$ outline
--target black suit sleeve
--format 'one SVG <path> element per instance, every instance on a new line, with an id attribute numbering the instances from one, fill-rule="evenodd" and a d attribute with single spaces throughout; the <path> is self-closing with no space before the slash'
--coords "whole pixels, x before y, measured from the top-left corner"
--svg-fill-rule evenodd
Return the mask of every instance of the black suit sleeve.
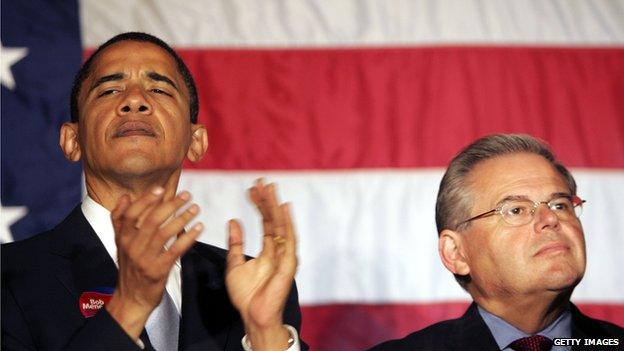
<path id="1" fill-rule="evenodd" d="M 298 301 L 298 293 L 297 288 L 294 282 L 292 288 L 287 300 L 285 308 L 283 317 L 284 323 L 289 325 L 295 328 L 299 334 L 300 343 L 301 351 L 307 351 L 309 347 L 301 338 L 301 327 L 302 323 L 301 312 L 300 307 Z"/>
<path id="2" fill-rule="evenodd" d="M 1 301 L 1 313 L 2 335 L 1 341 L 2 343 L 2 350 L 36 350 L 27 322 L 24 318 L 23 314 L 14 297 L 12 292 L 8 288 L 6 282 L 2 278 Z"/>
<path id="3" fill-rule="evenodd" d="M 137 351 L 141 350 L 135 342 L 130 338 L 116 321 L 103 309 L 95 316 L 86 320 L 83 326 L 79 329 L 68 340 L 67 336 L 57 335 L 58 339 L 38 340 L 46 344 L 38 345 L 37 338 L 32 333 L 26 316 L 10 288 L 9 282 L 3 277 L 1 296 L 2 302 L 1 314 L 2 332 L 2 349 L 7 351 L 48 349 L 69 350 L 104 350 L 127 351 Z M 145 350 L 152 349 L 148 346 Z"/>
<path id="4" fill-rule="evenodd" d="M 70 340 L 68 344 L 64 347 L 64 350 L 70 351 L 77 350 L 91 350 L 140 351 L 141 349 L 125 332 L 117 322 L 110 315 L 106 309 L 102 308 L 95 316 L 88 319 L 82 328 L 77 331 Z M 145 350 L 150 350 L 146 346 Z"/>

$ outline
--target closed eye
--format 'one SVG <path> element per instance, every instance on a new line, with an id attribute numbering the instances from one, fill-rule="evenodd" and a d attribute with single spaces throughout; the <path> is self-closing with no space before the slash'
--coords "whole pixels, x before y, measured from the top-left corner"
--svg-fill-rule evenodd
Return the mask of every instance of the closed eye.
<path id="1" fill-rule="evenodd" d="M 97 97 L 102 97 L 104 96 L 118 93 L 121 90 L 115 89 L 106 89 L 97 95 Z"/>
<path id="2" fill-rule="evenodd" d="M 162 89 L 156 88 L 154 88 L 150 90 L 157 94 L 161 94 L 172 97 L 171 96 L 173 95 L 168 92 Z"/>

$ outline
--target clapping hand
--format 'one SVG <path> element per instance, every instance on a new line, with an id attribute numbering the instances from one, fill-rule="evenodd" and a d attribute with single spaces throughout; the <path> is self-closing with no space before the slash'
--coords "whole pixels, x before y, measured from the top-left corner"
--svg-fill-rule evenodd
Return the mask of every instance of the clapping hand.
<path id="1" fill-rule="evenodd" d="M 227 257 L 226 284 L 230 299 L 241 315 L 254 351 L 269 350 L 287 350 L 289 333 L 283 326 L 283 317 L 284 307 L 292 285 L 297 266 L 296 247 L 296 239 L 288 204 L 279 204 L 276 195 L 275 185 L 271 184 L 265 186 L 261 179 L 249 191 L 250 197 L 262 216 L 263 230 L 263 247 L 258 257 L 247 261 L 243 253 L 244 236 L 240 224 L 234 220 L 229 221 L 229 252 Z"/>
<path id="2" fill-rule="evenodd" d="M 190 201 L 190 194 L 184 191 L 168 201 L 164 199 L 164 189 L 157 188 L 135 201 L 131 201 L 129 196 L 125 195 L 119 199 L 115 208 L 111 213 L 118 253 L 118 261 L 119 269 L 117 286 L 112 298 L 106 307 L 111 315 L 133 339 L 137 340 L 150 314 L 161 301 L 169 274 L 176 260 L 192 246 L 204 227 L 201 223 L 196 224 L 188 231 L 184 233 L 184 227 L 199 213 L 199 207 L 193 204 L 180 213 L 175 214 Z M 176 237 L 169 248 L 165 250 L 165 244 L 173 237 Z"/>

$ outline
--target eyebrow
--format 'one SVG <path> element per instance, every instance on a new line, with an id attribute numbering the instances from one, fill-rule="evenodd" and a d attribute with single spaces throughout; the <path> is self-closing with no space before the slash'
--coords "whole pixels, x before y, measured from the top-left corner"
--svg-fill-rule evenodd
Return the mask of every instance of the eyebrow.
<path id="1" fill-rule="evenodd" d="M 497 207 L 508 201 L 523 200 L 527 200 L 534 201 L 530 199 L 529 198 L 529 197 L 525 195 L 509 195 L 504 198 L 498 202 L 496 204 Z M 551 193 L 549 201 L 556 198 L 563 197 L 570 197 L 571 195 L 570 193 L 566 192 L 553 192 L 555 193 Z"/>
<path id="2" fill-rule="evenodd" d="M 571 193 L 567 192 L 556 192 L 551 194 L 551 199 L 554 199 L 560 197 L 571 197 L 572 195 Z"/>
<path id="3" fill-rule="evenodd" d="M 511 195 L 504 197 L 504 198 L 497 202 L 495 206 L 497 207 L 501 205 L 506 202 L 510 201 L 523 200 L 531 200 L 525 195 Z"/>
<path id="4" fill-rule="evenodd" d="M 178 88 L 174 82 L 173 81 L 173 80 L 166 76 L 153 71 L 147 72 L 147 76 L 151 79 L 155 81 L 164 82 L 170 85 L 177 90 L 178 90 Z"/>
<path id="5" fill-rule="evenodd" d="M 118 81 L 124 79 L 127 75 L 123 73 L 114 73 L 101 77 L 94 82 L 90 88 L 89 91 L 93 90 L 102 84 L 111 81 Z M 173 80 L 166 76 L 153 71 L 147 72 L 147 77 L 154 81 L 164 82 L 170 85 L 174 88 L 179 91 L 178 87 L 173 81 Z"/>
<path id="6" fill-rule="evenodd" d="M 122 80 L 125 76 L 125 74 L 121 73 L 115 73 L 101 77 L 95 81 L 92 85 L 89 90 L 89 92 L 93 90 L 102 84 L 111 81 L 117 81 Z"/>

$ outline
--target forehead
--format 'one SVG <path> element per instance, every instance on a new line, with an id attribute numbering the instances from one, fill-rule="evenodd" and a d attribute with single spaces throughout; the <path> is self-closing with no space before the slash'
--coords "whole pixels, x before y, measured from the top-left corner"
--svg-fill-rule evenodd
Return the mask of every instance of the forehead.
<path id="1" fill-rule="evenodd" d="M 490 205 L 495 203 L 507 196 L 517 195 L 526 196 L 536 201 L 544 201 L 552 193 L 569 191 L 567 184 L 562 176 L 549 161 L 542 156 L 530 153 L 518 153 L 500 156 L 483 161 L 476 165 L 468 175 L 467 180 L 475 198 L 475 203 L 486 203 Z"/>
<path id="2" fill-rule="evenodd" d="M 143 72 L 148 71 L 154 71 L 158 73 L 165 74 L 178 82 L 184 81 L 177 67 L 175 59 L 164 49 L 155 44 L 148 42 L 142 42 L 126 40 L 111 45 L 99 53 L 92 64 L 90 72 L 87 80 L 106 74 L 115 73 L 131 73 L 135 71 Z"/>

